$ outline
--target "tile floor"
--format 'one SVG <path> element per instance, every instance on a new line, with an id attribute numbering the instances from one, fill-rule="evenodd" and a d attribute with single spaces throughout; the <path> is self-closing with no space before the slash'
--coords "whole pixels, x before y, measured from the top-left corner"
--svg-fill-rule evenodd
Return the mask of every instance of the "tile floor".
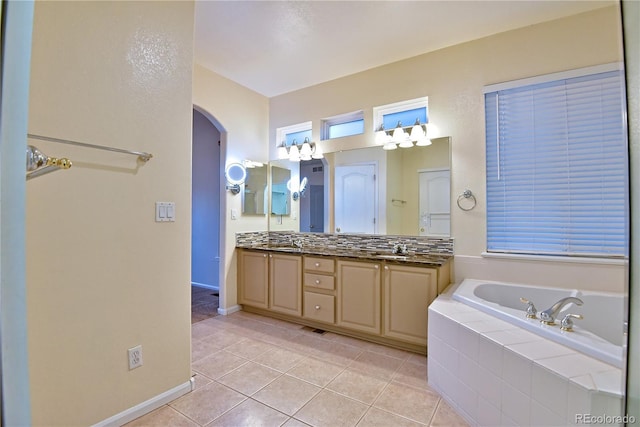
<path id="1" fill-rule="evenodd" d="M 241 311 L 230 315 L 209 318 L 192 324 L 192 365 L 196 387 L 194 391 L 128 424 L 132 426 L 330 426 L 467 426 L 466 422 L 428 386 L 426 357 L 411 353 L 331 333 L 319 334 L 299 325 Z"/>
<path id="2" fill-rule="evenodd" d="M 218 315 L 217 310 L 219 306 L 219 296 L 217 291 L 192 285 L 191 288 L 192 316 L 192 324 Z"/>

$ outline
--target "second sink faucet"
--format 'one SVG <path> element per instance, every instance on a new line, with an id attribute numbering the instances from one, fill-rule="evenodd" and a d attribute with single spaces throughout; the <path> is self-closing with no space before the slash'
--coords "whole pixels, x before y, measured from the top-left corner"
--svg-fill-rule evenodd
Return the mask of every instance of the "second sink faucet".
<path id="1" fill-rule="evenodd" d="M 407 253 L 407 246 L 406 244 L 396 243 L 393 247 L 392 253 L 395 254 L 403 255 Z"/>
<path id="2" fill-rule="evenodd" d="M 583 301 L 581 299 L 574 297 L 566 297 L 561 299 L 554 304 L 548 309 L 544 311 L 540 312 L 540 318 L 542 322 L 548 325 L 552 325 L 555 324 L 555 319 L 558 314 L 562 308 L 566 305 L 570 303 L 574 303 L 579 306 L 583 305 Z"/>

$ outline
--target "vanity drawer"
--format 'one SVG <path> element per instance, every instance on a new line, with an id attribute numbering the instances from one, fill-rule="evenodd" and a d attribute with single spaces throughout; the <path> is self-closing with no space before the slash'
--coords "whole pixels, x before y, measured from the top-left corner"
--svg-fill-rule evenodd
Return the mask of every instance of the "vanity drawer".
<path id="1" fill-rule="evenodd" d="M 331 290 L 335 290 L 335 279 L 333 276 L 317 274 L 309 273 L 304 273 L 304 286 L 322 289 Z"/>
<path id="2" fill-rule="evenodd" d="M 335 323 L 335 297 L 330 295 L 321 294 L 310 292 L 304 292 L 304 304 L 303 317 L 328 323 Z"/>
<path id="3" fill-rule="evenodd" d="M 335 263 L 333 258 L 309 257 L 304 256 L 304 269 L 308 271 L 313 271 L 327 273 L 334 273 L 335 269 Z"/>

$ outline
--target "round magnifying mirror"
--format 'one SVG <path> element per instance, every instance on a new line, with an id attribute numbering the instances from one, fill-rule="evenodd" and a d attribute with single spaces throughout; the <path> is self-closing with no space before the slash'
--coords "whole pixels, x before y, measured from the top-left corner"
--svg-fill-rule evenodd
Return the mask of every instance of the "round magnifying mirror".
<path id="1" fill-rule="evenodd" d="M 246 178 L 247 173 L 245 168 L 242 164 L 238 163 L 231 163 L 226 167 L 225 174 L 227 180 L 229 184 L 234 185 L 239 185 L 243 184 Z"/>

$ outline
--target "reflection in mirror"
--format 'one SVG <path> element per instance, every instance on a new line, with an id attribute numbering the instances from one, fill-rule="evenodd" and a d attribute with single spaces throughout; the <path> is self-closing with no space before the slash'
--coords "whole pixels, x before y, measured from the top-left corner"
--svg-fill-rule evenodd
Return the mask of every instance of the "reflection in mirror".
<path id="1" fill-rule="evenodd" d="M 265 215 L 268 210 L 267 176 L 267 169 L 266 164 L 258 167 L 247 167 L 246 171 L 247 175 L 245 179 L 244 190 L 242 193 L 242 211 L 244 215 Z"/>
<path id="2" fill-rule="evenodd" d="M 340 184 L 336 184 L 335 171 L 349 165 L 373 164 L 376 176 L 375 204 L 373 208 L 376 225 L 372 233 L 380 234 L 443 237 L 450 237 L 450 212 L 451 200 L 450 177 L 450 137 L 434 138 L 430 146 L 385 151 L 379 146 L 363 148 L 325 154 L 325 158 L 320 160 L 293 162 L 283 160 L 273 161 L 272 165 L 288 168 L 302 180 L 307 179 L 307 190 L 299 197 L 299 219 L 292 215 L 290 221 L 269 222 L 270 230 L 296 230 L 303 232 L 349 233 L 349 226 L 337 224 L 335 210 L 336 186 L 340 192 Z M 354 215 L 347 211 L 346 218 L 357 224 L 363 221 Z M 350 195 L 348 206 L 352 207 L 357 204 Z"/>
<path id="3" fill-rule="evenodd" d="M 276 166 L 271 166 L 271 215 L 289 215 L 291 211 L 290 206 L 291 205 L 290 200 L 291 195 L 287 185 L 291 179 L 291 171 L 292 170 Z"/>

